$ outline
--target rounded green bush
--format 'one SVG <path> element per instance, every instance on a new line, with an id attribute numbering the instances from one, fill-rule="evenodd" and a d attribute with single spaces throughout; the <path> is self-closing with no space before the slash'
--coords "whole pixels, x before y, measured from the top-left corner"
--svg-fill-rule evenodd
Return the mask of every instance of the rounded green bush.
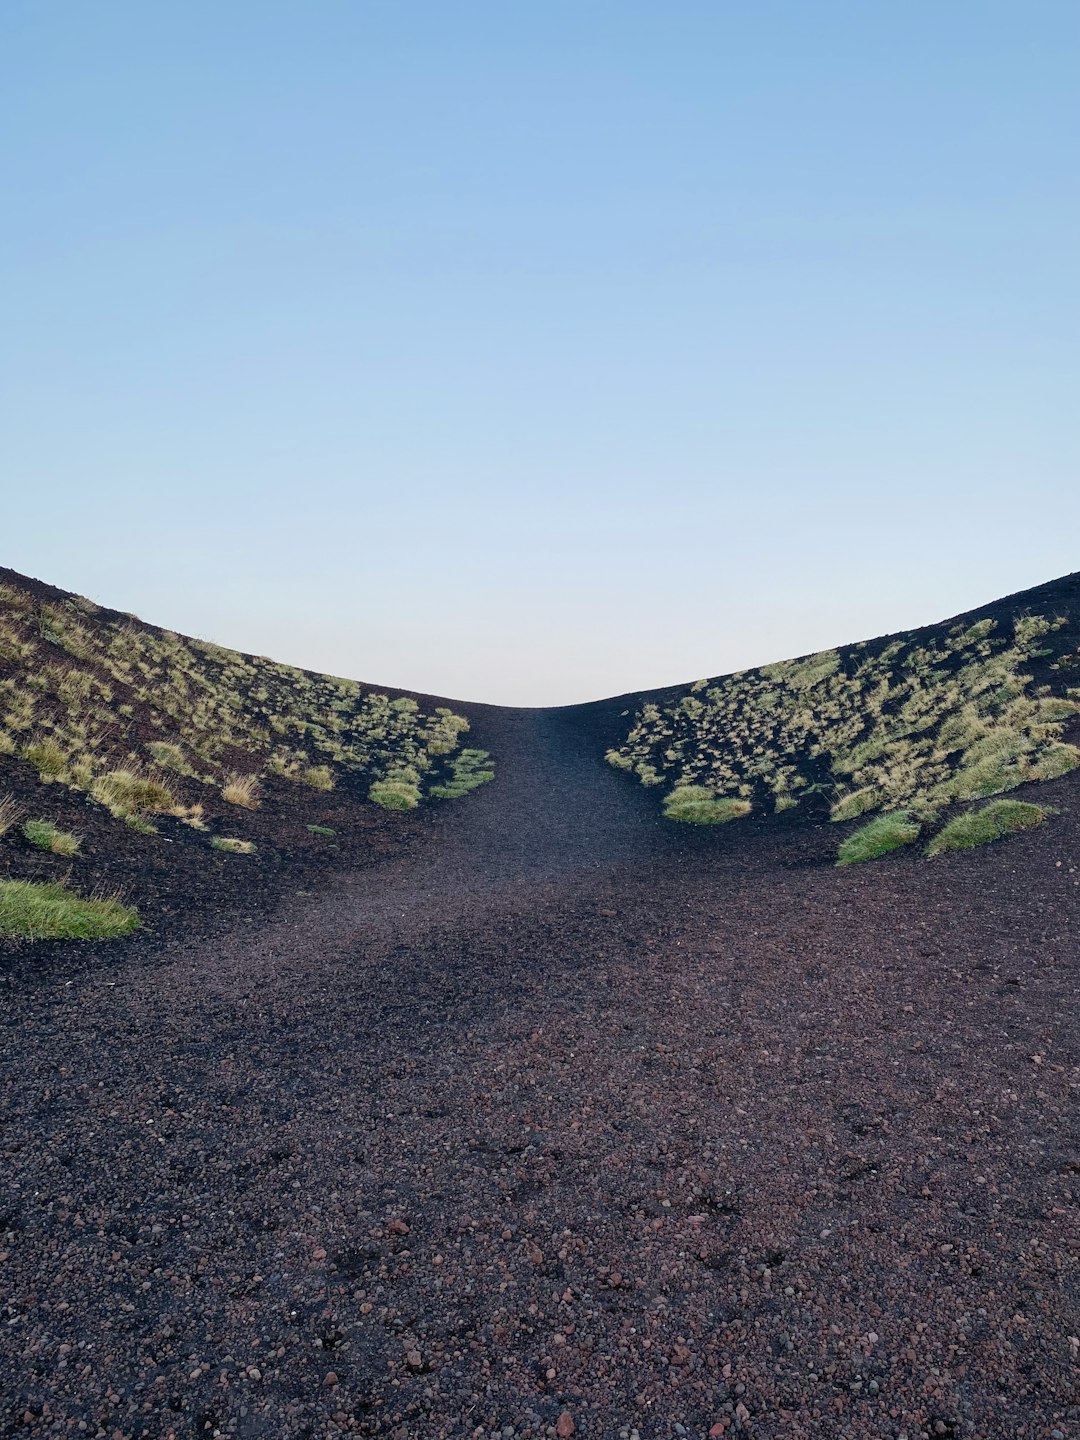
<path id="1" fill-rule="evenodd" d="M 751 812 L 751 804 L 748 800 L 731 797 L 718 796 L 704 786 L 685 785 L 676 787 L 664 800 L 664 814 L 666 818 L 686 823 L 699 824 L 718 824 L 744 817 Z"/>

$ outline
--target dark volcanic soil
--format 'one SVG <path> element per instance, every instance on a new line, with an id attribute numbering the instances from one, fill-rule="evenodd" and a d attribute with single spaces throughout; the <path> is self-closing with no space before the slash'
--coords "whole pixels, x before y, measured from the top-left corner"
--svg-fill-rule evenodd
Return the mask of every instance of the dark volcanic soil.
<path id="1" fill-rule="evenodd" d="M 514 1436 L 1041 1437 L 1078 1437 L 1080 1121 L 1076 938 L 1080 916 L 1080 789 L 1074 777 L 1039 789 L 1062 813 L 1042 829 L 980 853 L 928 862 L 913 854 L 838 872 L 828 824 L 752 822 L 695 833 L 659 822 L 651 795 L 605 767 L 574 713 L 474 711 L 474 740 L 498 754 L 497 782 L 433 818 L 410 852 L 341 879 L 317 900 L 294 897 L 269 920 L 253 915 L 216 937 L 149 948 L 26 952 L 0 985 L 3 1120 L 0 1210 L 0 1435 L 132 1437 Z"/>

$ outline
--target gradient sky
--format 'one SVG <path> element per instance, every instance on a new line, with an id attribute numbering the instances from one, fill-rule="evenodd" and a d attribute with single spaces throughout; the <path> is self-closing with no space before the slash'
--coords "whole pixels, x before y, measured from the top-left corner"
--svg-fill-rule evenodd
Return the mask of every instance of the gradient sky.
<path id="1" fill-rule="evenodd" d="M 459 697 L 528 704 L 567 702 L 720 672 L 932 620 L 1080 567 L 1079 7 L 1074 1 L 866 0 L 490 0 L 185 0 L 182 4 L 9 0 L 0 14 L 0 179 L 7 204 L 0 239 L 1 562 L 176 629 L 356 678 Z"/>

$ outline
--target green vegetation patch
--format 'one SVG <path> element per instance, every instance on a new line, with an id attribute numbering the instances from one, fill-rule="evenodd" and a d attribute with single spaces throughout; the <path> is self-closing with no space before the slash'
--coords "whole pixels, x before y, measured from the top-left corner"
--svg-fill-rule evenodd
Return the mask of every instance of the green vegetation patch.
<path id="1" fill-rule="evenodd" d="M 1011 834 L 1034 828 L 1044 822 L 1052 812 L 1036 804 L 1013 800 L 999 800 L 973 810 L 968 811 L 950 820 L 932 839 L 926 849 L 926 854 L 932 856 L 951 851 L 970 849 L 1002 839 Z"/>
<path id="2" fill-rule="evenodd" d="M 327 826 L 316 824 L 308 824 L 306 827 L 309 832 L 315 835 L 325 837 L 334 837 L 337 833 L 335 829 Z"/>
<path id="3" fill-rule="evenodd" d="M 676 788 L 664 799 L 664 814 L 667 819 L 701 825 L 721 824 L 749 815 L 752 807 L 748 800 L 718 796 L 704 786 L 685 785 Z"/>
<path id="4" fill-rule="evenodd" d="M 1045 638 L 1067 626 L 1064 618 L 1018 616 L 1008 634 L 989 618 L 927 638 L 913 635 L 836 650 L 692 685 L 669 703 L 645 703 L 634 716 L 624 740 L 606 755 L 611 765 L 634 774 L 642 784 L 671 787 L 664 809 L 709 810 L 709 800 L 721 798 L 786 811 L 828 792 L 834 821 L 908 809 L 920 817 L 955 802 L 988 798 L 1030 781 L 1053 779 L 1080 766 L 1080 749 L 1064 740 L 1064 729 L 1080 712 L 1076 697 L 1052 695 L 1048 686 L 1035 686 L 1027 664 L 1049 652 Z"/>
<path id="5" fill-rule="evenodd" d="M 313 673 L 143 625 L 134 617 L 117 617 L 76 596 L 44 602 L 15 583 L 0 585 L 0 755 L 17 755 L 34 767 L 41 779 L 95 795 L 116 818 L 139 826 L 146 815 L 195 804 L 213 788 L 234 804 L 253 809 L 258 803 L 259 784 L 269 773 L 326 792 L 345 775 L 359 777 L 367 788 L 385 780 L 392 808 L 409 808 L 413 789 L 418 803 L 435 782 L 459 791 L 468 769 L 457 775 L 442 762 L 456 753 L 469 722 L 443 705 L 426 710 L 411 697 L 392 698 L 347 679 Z M 116 776 L 140 776 L 148 761 L 181 795 L 141 801 Z M 398 772 L 404 767 L 416 776 L 403 790 Z"/>
<path id="6" fill-rule="evenodd" d="M 420 804 L 421 792 L 417 782 L 408 778 L 391 776 L 376 782 L 369 788 L 368 799 L 386 810 L 402 811 L 415 808 Z"/>
<path id="7" fill-rule="evenodd" d="M 255 852 L 257 846 L 252 842 L 233 837 L 213 837 L 210 842 L 212 847 L 220 851 L 233 854 L 250 855 Z"/>
<path id="8" fill-rule="evenodd" d="M 85 898 L 59 884 L 46 884 L 4 879 L 0 884 L 0 935 L 33 939 L 107 939 L 131 933 L 140 926 L 137 910 L 123 905 L 117 897 Z"/>
<path id="9" fill-rule="evenodd" d="M 60 855 L 73 856 L 79 852 L 81 843 L 76 835 L 60 830 L 53 822 L 46 820 L 30 820 L 23 825 L 23 834 L 27 841 L 37 848 Z"/>
<path id="10" fill-rule="evenodd" d="M 458 798 L 493 780 L 496 776 L 489 752 L 479 749 L 467 749 L 462 750 L 451 762 L 451 777 L 444 782 L 431 787 L 430 794 L 435 797 L 451 799 Z"/>
<path id="11" fill-rule="evenodd" d="M 843 866 L 878 858 L 917 841 L 921 831 L 921 824 L 907 811 L 897 811 L 880 815 L 848 836 L 839 848 L 837 865 Z"/>

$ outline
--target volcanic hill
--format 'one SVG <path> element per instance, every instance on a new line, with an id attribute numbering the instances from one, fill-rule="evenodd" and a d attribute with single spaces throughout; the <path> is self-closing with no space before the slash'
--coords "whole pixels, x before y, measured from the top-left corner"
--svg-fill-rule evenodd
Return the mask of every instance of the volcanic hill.
<path id="1" fill-rule="evenodd" d="M 0 789 L 13 815 L 0 843 L 1 879 L 134 908 L 140 927 L 111 939 L 0 939 L 0 1436 L 522 1437 L 1047 1437 L 1079 1436 L 1080 964 L 1080 575 L 1001 601 L 940 625 L 713 680 L 559 710 L 518 710 L 441 701 L 309 674 L 172 635 L 6 571 L 0 596 Z"/>

